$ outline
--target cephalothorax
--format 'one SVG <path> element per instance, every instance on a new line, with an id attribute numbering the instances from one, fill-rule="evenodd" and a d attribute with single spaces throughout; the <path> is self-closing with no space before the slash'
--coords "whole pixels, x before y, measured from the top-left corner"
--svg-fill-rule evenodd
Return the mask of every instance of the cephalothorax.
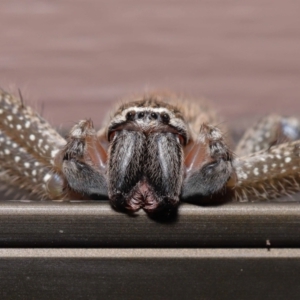
<path id="1" fill-rule="evenodd" d="M 110 199 L 112 206 L 118 210 L 135 211 L 142 209 L 149 213 L 172 210 L 177 207 L 180 201 L 208 202 L 217 199 L 232 201 L 267 200 L 299 191 L 300 149 L 300 125 L 296 118 L 285 118 L 273 115 L 265 118 L 248 130 L 234 151 L 223 131 L 215 125 L 220 122 L 210 108 L 202 102 L 162 93 L 148 94 L 126 101 L 117 109 L 104 128 L 97 132 L 94 128 L 91 120 L 82 120 L 72 128 L 66 140 L 61 137 L 48 123 L 22 101 L 3 91 L 0 91 L 0 179 L 7 187 L 16 186 L 42 198 L 57 200 L 80 199 Z"/>

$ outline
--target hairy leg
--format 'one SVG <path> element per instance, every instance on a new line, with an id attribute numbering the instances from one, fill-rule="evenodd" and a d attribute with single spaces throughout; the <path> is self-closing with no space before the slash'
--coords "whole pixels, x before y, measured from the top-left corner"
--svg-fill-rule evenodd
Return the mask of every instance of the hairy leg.
<path id="1" fill-rule="evenodd" d="M 300 168 L 300 147 L 300 123 L 297 118 L 289 117 L 289 118 L 276 115 L 270 115 L 257 122 L 254 126 L 247 130 L 237 147 L 236 152 L 239 157 L 235 159 L 233 164 L 237 177 L 237 181 L 232 194 L 233 200 L 240 201 L 259 201 L 268 200 L 292 194 L 300 191 L 300 178 L 299 174 Z"/>
<path id="2" fill-rule="evenodd" d="M 221 132 L 215 127 L 205 127 L 201 129 L 198 139 L 187 148 L 185 162 L 187 172 L 182 191 L 182 200 L 193 198 L 200 203 L 222 199 L 228 201 L 264 201 L 292 194 L 300 191 L 300 156 L 299 123 L 296 118 L 283 118 L 276 116 L 268 116 L 248 131 L 237 148 L 237 152 L 245 155 L 241 157 L 232 155 L 223 139 Z"/>
<path id="3" fill-rule="evenodd" d="M 103 146 L 100 141 L 94 128 L 91 120 L 82 120 L 71 129 L 66 145 L 56 154 L 54 161 L 54 165 L 49 175 L 49 179 L 47 183 L 47 191 L 52 199 L 108 199 L 106 172 L 107 151 Z"/>
<path id="4" fill-rule="evenodd" d="M 48 178 L 48 173 L 52 167 L 53 160 L 60 147 L 65 143 L 64 139 L 41 117 L 34 111 L 23 103 L 22 99 L 17 98 L 0 89 L 0 181 L 10 190 L 16 188 L 24 190 L 29 192 L 31 197 L 49 198 L 45 191 L 45 184 Z"/>
<path id="5" fill-rule="evenodd" d="M 198 202 L 208 201 L 214 194 L 222 194 L 226 193 L 227 182 L 235 181 L 235 176 L 232 165 L 232 154 L 228 147 L 221 131 L 216 127 L 203 124 L 197 139 L 185 148 L 185 162 L 186 172 L 181 195 L 182 200 L 186 200 L 194 198 Z"/>
<path id="6" fill-rule="evenodd" d="M 237 178 L 237 181 L 233 189 L 232 200 L 241 201 L 257 201 L 268 200 L 283 196 L 290 195 L 300 191 L 300 142 L 298 139 L 297 141 L 285 143 L 273 146 L 268 149 L 240 158 L 236 158 L 233 163 Z"/>
<path id="7" fill-rule="evenodd" d="M 284 117 L 277 115 L 270 115 L 265 117 L 260 120 L 246 131 L 237 146 L 235 150 L 236 155 L 240 157 L 243 156 L 264 150 L 266 150 L 272 146 L 291 141 L 294 141 L 300 139 L 300 122 L 297 118 L 291 117 Z"/>

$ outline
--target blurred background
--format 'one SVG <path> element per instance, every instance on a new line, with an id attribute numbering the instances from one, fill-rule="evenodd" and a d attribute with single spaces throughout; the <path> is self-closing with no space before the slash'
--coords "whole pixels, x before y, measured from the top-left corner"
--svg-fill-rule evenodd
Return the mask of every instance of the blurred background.
<path id="1" fill-rule="evenodd" d="M 122 0 L 103 1 L 95 0 L 76 1 L 56 0 L 0 0 L 0 87 L 10 90 L 21 89 L 26 102 L 43 112 L 43 116 L 56 126 L 70 127 L 79 119 L 91 117 L 99 127 L 104 116 L 115 101 L 131 93 L 155 89 L 168 89 L 210 99 L 231 127 L 246 126 L 256 118 L 271 112 L 291 115 L 300 115 L 300 0 L 294 0 L 210 1 Z"/>

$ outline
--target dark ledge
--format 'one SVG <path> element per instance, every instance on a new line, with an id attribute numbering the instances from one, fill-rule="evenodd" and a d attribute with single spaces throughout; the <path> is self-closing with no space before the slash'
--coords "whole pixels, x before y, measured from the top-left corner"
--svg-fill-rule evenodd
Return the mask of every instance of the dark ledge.
<path id="1" fill-rule="evenodd" d="M 259 247 L 263 248 L 286 247 L 300 247 L 300 203 L 231 203 L 218 206 L 206 207 L 185 204 L 180 206 L 176 220 L 162 223 L 151 219 L 142 211 L 133 216 L 127 215 L 113 211 L 107 202 L 63 202 L 59 203 L 53 202 L 30 202 L 8 201 L 0 203 L 0 247 L 117 247 L 245 247 Z"/>
<path id="2" fill-rule="evenodd" d="M 273 249 L 269 251 L 265 249 L 0 249 L 0 279 L 1 299 L 106 299 L 127 299 L 131 300 L 136 299 L 166 299 L 179 300 L 183 299 L 246 300 L 279 300 L 283 299 L 298 300 L 300 292 L 299 278 L 300 260 L 300 249 Z"/>

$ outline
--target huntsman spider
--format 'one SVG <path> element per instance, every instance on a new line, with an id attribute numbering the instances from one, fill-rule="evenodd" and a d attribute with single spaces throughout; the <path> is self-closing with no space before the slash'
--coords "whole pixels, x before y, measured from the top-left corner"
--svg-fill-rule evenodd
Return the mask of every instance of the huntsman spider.
<path id="1" fill-rule="evenodd" d="M 190 99 L 166 93 L 151 93 L 125 100 L 115 111 L 101 130 L 96 131 L 91 120 L 81 120 L 72 128 L 66 140 L 21 99 L 1 90 L 0 95 L 0 180 L 7 191 L 18 189 L 31 197 L 56 200 L 87 199 L 97 200 L 109 199 L 112 207 L 119 211 L 135 212 L 141 208 L 149 214 L 174 211 L 181 201 L 188 201 L 201 204 L 219 201 L 259 201 L 272 199 L 299 192 L 300 188 L 300 157 L 300 124 L 296 118 L 273 115 L 267 116 L 246 131 L 240 142 L 233 150 L 230 141 L 223 132 L 224 128 L 216 127 L 220 122 L 211 108 L 204 101 Z"/>

